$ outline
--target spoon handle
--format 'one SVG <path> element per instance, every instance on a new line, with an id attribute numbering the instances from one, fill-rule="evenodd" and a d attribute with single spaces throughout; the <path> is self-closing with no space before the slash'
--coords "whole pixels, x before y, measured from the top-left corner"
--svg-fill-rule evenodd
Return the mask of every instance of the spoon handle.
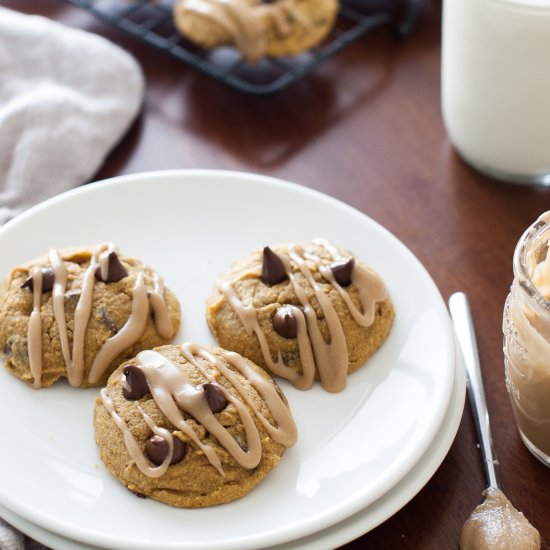
<path id="1" fill-rule="evenodd" d="M 499 488 L 498 463 L 491 435 L 489 417 L 483 385 L 473 321 L 467 297 L 464 293 L 458 292 L 449 297 L 449 309 L 466 367 L 468 393 L 475 420 L 485 470 L 490 487 Z"/>

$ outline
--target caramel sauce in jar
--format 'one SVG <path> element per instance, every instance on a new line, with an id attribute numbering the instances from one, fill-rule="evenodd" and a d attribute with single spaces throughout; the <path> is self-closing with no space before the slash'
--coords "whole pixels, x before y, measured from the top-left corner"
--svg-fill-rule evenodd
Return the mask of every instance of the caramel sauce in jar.
<path id="1" fill-rule="evenodd" d="M 543 463 L 550 467 L 550 255 L 549 251 L 550 229 L 550 212 L 547 212 L 528 228 L 517 244 L 513 259 L 514 279 L 505 304 L 503 320 L 504 348 L 506 382 L 519 432 L 527 448 Z"/>

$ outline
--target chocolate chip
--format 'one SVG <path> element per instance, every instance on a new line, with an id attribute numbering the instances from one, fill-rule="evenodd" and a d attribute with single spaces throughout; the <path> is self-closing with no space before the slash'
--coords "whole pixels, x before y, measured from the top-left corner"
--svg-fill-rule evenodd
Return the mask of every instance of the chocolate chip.
<path id="1" fill-rule="evenodd" d="M 354 258 L 350 257 L 349 259 L 331 264 L 330 268 L 336 281 L 340 286 L 345 287 L 350 285 L 352 281 L 351 277 L 354 265 Z"/>
<path id="2" fill-rule="evenodd" d="M 54 272 L 52 268 L 41 268 L 42 276 L 42 293 L 50 292 L 53 288 L 54 280 Z M 24 282 L 21 286 L 21 288 L 29 288 L 29 290 L 34 291 L 34 282 L 33 277 L 31 274 Z"/>
<path id="3" fill-rule="evenodd" d="M 65 294 L 64 298 L 65 300 L 65 304 L 66 308 L 69 305 L 75 307 L 78 303 L 81 297 L 81 291 L 78 289 L 74 289 L 72 290 L 68 290 Z"/>
<path id="4" fill-rule="evenodd" d="M 129 489 L 134 495 L 138 497 L 138 498 L 145 499 L 147 498 L 145 494 L 135 491 L 131 489 Z"/>
<path id="5" fill-rule="evenodd" d="M 287 277 L 285 268 L 283 263 L 279 256 L 268 247 L 266 246 L 263 250 L 263 257 L 261 278 L 263 282 L 269 285 L 274 285 L 280 283 Z"/>
<path id="6" fill-rule="evenodd" d="M 8 340 L 4 345 L 3 348 L 3 353 L 8 356 L 11 355 L 12 349 L 12 345 L 11 341 Z"/>
<path id="7" fill-rule="evenodd" d="M 123 374 L 125 378 L 125 384 L 122 391 L 124 397 L 129 400 L 137 400 L 148 394 L 150 392 L 146 378 L 142 370 L 135 365 L 128 365 L 123 368 Z"/>
<path id="8" fill-rule="evenodd" d="M 118 333 L 119 329 L 119 328 L 110 318 L 107 314 L 104 309 L 101 309 L 99 313 L 101 322 L 110 332 L 114 334 Z"/>
<path id="9" fill-rule="evenodd" d="M 146 446 L 146 450 L 148 458 L 153 464 L 158 465 L 162 464 L 169 452 L 169 446 L 166 440 L 162 437 L 158 435 L 154 435 L 148 439 Z M 182 461 L 187 452 L 187 444 L 183 442 L 177 437 L 173 435 L 173 455 L 170 464 L 173 465 Z"/>
<path id="10" fill-rule="evenodd" d="M 203 390 L 205 394 L 206 399 L 210 408 L 213 413 L 218 413 L 225 409 L 228 403 L 228 402 L 222 389 L 214 384 L 209 383 L 205 383 L 203 386 Z"/>
<path id="11" fill-rule="evenodd" d="M 273 327 L 276 332 L 283 337 L 289 339 L 296 338 L 297 334 L 297 320 L 293 310 L 293 306 L 287 305 L 282 305 L 273 316 Z"/>
<path id="12" fill-rule="evenodd" d="M 117 282 L 128 275 L 128 272 L 124 266 L 120 261 L 116 252 L 113 251 L 108 254 L 108 261 L 107 276 L 105 280 L 102 278 L 101 267 L 99 264 L 96 269 L 95 276 L 97 280 L 102 281 L 106 283 L 112 283 Z"/>
<path id="13" fill-rule="evenodd" d="M 54 283 L 55 276 L 54 275 L 54 270 L 51 268 L 47 268 L 42 270 L 42 291 L 43 293 L 52 291 Z"/>

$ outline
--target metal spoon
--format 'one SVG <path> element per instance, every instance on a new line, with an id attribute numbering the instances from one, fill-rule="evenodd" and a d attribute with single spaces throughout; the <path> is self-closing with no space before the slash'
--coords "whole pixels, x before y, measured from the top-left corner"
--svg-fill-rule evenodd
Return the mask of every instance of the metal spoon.
<path id="1" fill-rule="evenodd" d="M 475 420 L 488 487 L 483 493 L 487 500 L 477 507 L 466 522 L 461 535 L 460 546 L 461 550 L 489 550 L 496 549 L 507 550 L 540 549 L 541 541 L 538 531 L 529 523 L 525 517 L 512 506 L 500 489 L 497 460 L 491 435 L 489 417 L 483 385 L 476 340 L 470 308 L 466 295 L 460 292 L 452 295 L 449 300 L 449 309 L 466 367 L 467 389 Z"/>
<path id="2" fill-rule="evenodd" d="M 449 309 L 465 363 L 467 373 L 467 391 L 474 415 L 478 437 L 481 445 L 482 459 L 489 485 L 493 488 L 499 488 L 498 464 L 491 436 L 489 417 L 481 373 L 478 351 L 472 318 L 468 300 L 465 294 L 459 292 L 452 295 L 449 299 Z"/>

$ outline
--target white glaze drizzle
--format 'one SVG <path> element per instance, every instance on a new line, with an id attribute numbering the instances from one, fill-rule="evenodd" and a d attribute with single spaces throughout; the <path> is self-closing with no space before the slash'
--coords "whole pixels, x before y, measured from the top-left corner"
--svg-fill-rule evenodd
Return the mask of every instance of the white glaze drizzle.
<path id="1" fill-rule="evenodd" d="M 117 412 L 114 404 L 105 387 L 100 392 L 100 396 L 106 409 L 110 414 L 117 426 L 123 434 L 124 440 L 129 453 L 139 470 L 149 477 L 155 478 L 159 477 L 165 473 L 172 459 L 174 446 L 173 436 L 167 429 L 156 426 L 153 420 L 138 406 L 138 410 L 152 431 L 157 435 L 161 436 L 167 443 L 169 447 L 168 453 L 162 464 L 156 467 L 152 467 L 142 452 L 138 444 L 125 421 L 120 416 Z"/>
<path id="2" fill-rule="evenodd" d="M 80 297 L 75 309 L 73 334 L 72 357 L 70 352 L 68 331 L 65 316 L 64 298 L 67 286 L 67 271 L 59 252 L 55 250 L 50 250 L 49 257 L 54 276 L 52 299 L 54 315 L 58 330 L 69 383 L 73 386 L 80 386 L 83 382 L 85 366 L 84 357 L 85 338 L 92 308 L 96 269 L 100 269 L 102 279 L 106 280 L 108 276 L 109 255 L 117 250 L 113 243 L 105 243 L 98 246 L 91 256 L 90 263 L 83 276 Z M 149 307 L 143 272 L 139 272 L 133 289 L 131 314 L 126 323 L 119 332 L 105 342 L 94 359 L 88 378 L 90 384 L 97 383 L 115 357 L 138 340 L 145 329 Z M 33 382 L 33 387 L 38 388 L 42 385 L 42 343 L 40 307 L 42 284 L 42 272 L 38 267 L 32 270 L 34 307 L 29 321 L 28 336 L 29 361 Z M 167 339 L 173 336 L 173 327 L 164 297 L 163 279 L 153 272 L 153 288 L 150 295 L 156 329 L 160 336 Z M 36 289 L 39 278 L 40 294 Z"/>
<path id="3" fill-rule="evenodd" d="M 347 291 L 339 285 L 334 276 L 330 266 L 321 264 L 321 259 L 315 260 L 318 265 L 321 275 L 332 284 L 344 301 L 356 323 L 363 327 L 368 327 L 373 323 L 376 310 L 376 304 L 383 301 L 387 298 L 387 291 L 384 284 L 378 275 L 371 269 L 367 266 L 355 264 L 352 271 L 351 280 L 358 290 L 362 311 L 359 310 L 352 301 Z M 329 253 L 334 261 L 346 261 L 353 257 L 341 251 L 324 239 L 315 239 L 313 243 L 322 246 Z"/>
<path id="4" fill-rule="evenodd" d="M 240 299 L 230 281 L 217 281 L 217 287 L 236 313 L 248 334 L 254 333 L 258 339 L 264 360 L 271 372 L 290 381 L 295 388 L 302 390 L 307 390 L 313 385 L 315 377 L 315 364 L 311 345 L 307 331 L 307 327 L 304 314 L 299 308 L 292 306 L 297 320 L 297 335 L 302 367 L 302 375 L 285 365 L 279 351 L 277 360 L 273 361 L 266 337 L 259 323 L 254 307 L 250 305 L 245 305 Z"/>
<path id="5" fill-rule="evenodd" d="M 67 280 L 67 273 L 63 262 L 57 250 L 50 250 L 49 255 L 50 262 L 54 273 L 54 281 L 52 291 L 52 299 L 54 315 L 59 331 L 62 353 L 68 370 L 71 365 L 71 360 L 65 314 L 64 298 L 66 290 Z"/>
<path id="6" fill-rule="evenodd" d="M 302 369 L 302 375 L 284 365 L 279 349 L 277 361 L 273 360 L 266 337 L 260 326 L 254 306 L 242 302 L 230 281 L 218 281 L 217 286 L 240 320 L 248 334 L 254 333 L 257 337 L 266 365 L 276 375 L 286 378 L 297 388 L 302 390 L 309 389 L 314 383 L 315 372 L 317 371 L 322 385 L 329 392 L 340 392 L 346 385 L 348 362 L 348 350 L 341 322 L 328 296 L 316 281 L 308 265 L 308 261 L 315 264 L 321 274 L 339 293 L 356 323 L 363 327 L 369 327 L 374 321 L 376 305 L 387 298 L 387 291 L 380 277 L 372 270 L 356 262 L 352 271 L 352 282 L 358 289 L 362 312 L 354 305 L 347 291 L 338 284 L 329 266 L 318 256 L 306 252 L 303 247 L 292 244 L 287 247 L 286 253 L 278 253 L 302 309 L 292 306 L 297 322 L 297 337 Z M 292 263 L 296 266 L 314 293 L 323 312 L 329 333 L 329 343 L 326 342 L 321 332 L 317 315 L 307 296 L 307 291 L 301 285 L 293 270 Z M 314 244 L 323 247 L 334 261 L 345 261 L 351 258 L 350 254 L 345 254 L 324 239 L 315 239 Z"/>
<path id="7" fill-rule="evenodd" d="M 264 14 L 272 21 L 278 33 L 284 37 L 291 32 L 292 27 L 287 19 L 291 18 L 308 31 L 313 25 L 304 17 L 290 0 L 280 0 L 272 4 L 264 4 L 260 2 L 250 5 L 245 4 L 240 0 L 184 0 L 179 7 L 183 16 L 190 13 L 208 18 L 224 29 L 248 61 L 253 62 L 260 60 L 265 54 L 267 46 L 266 31 L 263 20 Z"/>
<path id="8" fill-rule="evenodd" d="M 242 356 L 234 352 L 228 351 L 223 352 L 224 359 L 241 373 L 250 383 L 265 401 L 277 425 L 276 427 L 271 425 L 267 419 L 258 411 L 256 406 L 237 376 L 216 356 L 197 344 L 191 343 L 185 343 L 181 347 L 184 357 L 195 365 L 211 382 L 215 382 L 214 378 L 201 367 L 194 357 L 199 356 L 215 366 L 234 387 L 256 415 L 274 441 L 283 445 L 288 448 L 294 445 L 297 439 L 297 432 L 296 427 L 288 408 L 271 382 L 258 373 Z M 224 390 L 227 399 L 240 404 L 241 403 Z"/>
<path id="9" fill-rule="evenodd" d="M 91 313 L 93 298 L 93 291 L 95 283 L 95 274 L 97 266 L 94 255 L 90 263 L 84 274 L 83 279 L 80 298 L 75 309 L 74 320 L 73 345 L 73 361 L 71 367 L 68 371 L 68 377 L 69 383 L 73 386 L 78 386 L 82 384 L 84 372 L 84 346 L 87 327 Z"/>
<path id="10" fill-rule="evenodd" d="M 144 279 L 143 272 L 139 272 L 137 276 L 132 295 L 132 308 L 130 316 L 123 327 L 114 335 L 105 342 L 95 357 L 88 377 L 88 381 L 93 384 L 98 382 L 108 366 L 122 351 L 133 344 L 144 332 L 149 312 L 149 307 Z"/>
<path id="11" fill-rule="evenodd" d="M 221 390 L 228 402 L 234 406 L 244 428 L 246 440 L 246 449 L 242 448 L 215 416 L 208 405 L 202 385 L 195 386 L 182 368 L 158 352 L 148 350 L 140 353 L 136 358 L 136 363 L 144 373 L 154 401 L 172 425 L 186 435 L 205 455 L 213 467 L 223 476 L 224 472 L 220 459 L 212 446 L 202 442 L 191 425 L 186 421 L 181 411 L 188 413 L 208 431 L 231 455 L 238 464 L 247 469 L 252 469 L 259 464 L 262 454 L 262 446 L 259 432 L 245 403 L 250 407 L 273 440 L 287 447 L 294 445 L 297 438 L 297 430 L 288 408 L 277 392 L 272 382 L 258 374 L 240 355 L 230 352 L 221 352 L 223 359 L 241 373 L 264 399 L 277 425 L 272 425 L 259 411 L 234 372 L 217 356 L 195 343 L 185 343 L 180 348 L 182 356 L 196 367 L 207 380 Z M 144 454 L 135 441 L 127 425 L 121 421 L 108 395 L 103 389 L 102 398 L 104 404 L 123 434 L 128 452 L 138 467 L 145 475 L 149 475 L 150 467 Z M 204 359 L 230 382 L 239 394 L 243 401 L 234 396 L 216 381 L 216 377 L 196 360 L 197 356 Z M 148 425 L 154 431 L 153 424 Z"/>
<path id="12" fill-rule="evenodd" d="M 161 337 L 168 339 L 172 338 L 174 334 L 174 328 L 168 311 L 166 302 L 164 299 L 164 285 L 163 278 L 157 273 L 153 271 L 153 290 L 149 293 L 149 298 L 153 313 L 156 330 Z"/>
<path id="13" fill-rule="evenodd" d="M 40 314 L 42 287 L 43 280 L 41 268 L 34 267 L 32 271 L 33 291 L 33 309 L 29 320 L 28 331 L 28 350 L 30 370 L 33 377 L 33 388 L 37 389 L 41 387 L 42 379 L 42 323 Z"/>
<path id="14" fill-rule="evenodd" d="M 105 281 L 108 277 L 109 267 L 109 257 L 111 253 L 115 251 L 115 246 L 108 242 L 106 249 L 99 253 L 99 258 L 98 262 L 100 270 L 101 280 Z"/>

